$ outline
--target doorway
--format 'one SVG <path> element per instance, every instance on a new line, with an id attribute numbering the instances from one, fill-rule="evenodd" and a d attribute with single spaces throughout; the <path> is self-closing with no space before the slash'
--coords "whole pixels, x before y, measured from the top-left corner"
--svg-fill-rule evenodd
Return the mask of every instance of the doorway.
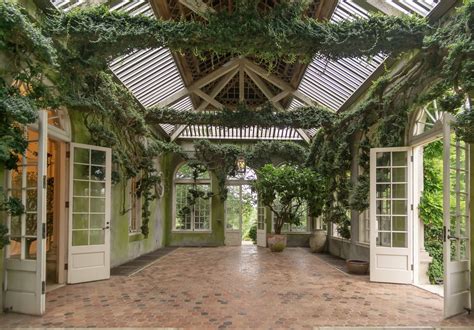
<path id="1" fill-rule="evenodd" d="M 253 170 L 247 168 L 245 172 L 234 177 L 228 177 L 226 185 L 227 191 L 227 198 L 225 202 L 225 245 L 232 246 L 238 246 L 252 242 L 252 231 L 256 232 L 258 216 L 259 214 L 257 193 L 252 189 L 251 182 L 256 179 L 256 175 Z"/>

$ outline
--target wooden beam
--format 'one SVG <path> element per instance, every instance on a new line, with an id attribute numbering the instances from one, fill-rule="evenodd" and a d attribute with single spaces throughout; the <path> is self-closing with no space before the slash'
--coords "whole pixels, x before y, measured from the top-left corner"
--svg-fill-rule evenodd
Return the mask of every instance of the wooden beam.
<path id="1" fill-rule="evenodd" d="M 279 102 L 277 101 L 271 101 L 274 96 L 273 94 L 261 79 L 252 71 L 245 69 L 245 72 L 262 92 L 269 101 L 279 110 L 283 110 L 283 108 Z"/>
<path id="2" fill-rule="evenodd" d="M 234 69 L 234 70 L 230 72 L 223 77 L 221 79 L 214 87 L 209 96 L 214 99 L 215 99 L 220 92 L 232 79 L 237 73 L 239 71 L 238 69 Z M 209 104 L 209 102 L 207 101 L 203 101 L 197 109 L 197 111 L 206 110 L 206 108 Z"/>
<path id="3" fill-rule="evenodd" d="M 220 109 L 224 108 L 223 104 L 222 104 L 213 98 L 211 97 L 200 89 L 197 89 L 193 90 L 193 93 L 197 95 L 207 102 L 208 102 L 218 109 Z"/>
<path id="4" fill-rule="evenodd" d="M 272 73 L 270 73 L 266 70 L 252 62 L 246 59 L 243 59 L 246 68 L 250 69 L 261 77 L 278 87 L 282 90 L 290 92 L 293 96 L 303 103 L 310 106 L 316 103 L 310 98 L 300 92 L 296 90 L 288 83 L 283 80 Z"/>
<path id="5" fill-rule="evenodd" d="M 210 7 L 205 3 L 201 0 L 179 0 L 179 4 L 180 3 L 188 8 L 200 16 L 204 18 L 207 18 L 207 14 L 210 13 L 215 13 L 216 11 L 211 7 Z"/>
<path id="6" fill-rule="evenodd" d="M 172 133 L 170 137 L 170 141 L 172 142 L 176 140 L 181 134 L 188 126 L 189 125 L 178 125 L 174 131 Z"/>
<path id="7" fill-rule="evenodd" d="M 300 128 L 301 129 L 296 129 L 298 133 L 303 139 L 303 140 L 309 144 L 311 142 L 311 138 L 309 136 L 305 131 L 306 130 L 304 130 Z"/>
<path id="8" fill-rule="evenodd" d="M 165 107 L 177 102 L 186 97 L 190 95 L 190 91 L 186 88 L 182 90 L 171 95 L 160 102 L 158 102 L 156 106 L 159 107 Z"/>

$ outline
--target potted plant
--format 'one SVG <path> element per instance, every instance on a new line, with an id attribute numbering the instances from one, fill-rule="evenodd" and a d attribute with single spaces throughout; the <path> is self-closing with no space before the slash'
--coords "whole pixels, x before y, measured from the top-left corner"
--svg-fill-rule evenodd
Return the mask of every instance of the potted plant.
<path id="1" fill-rule="evenodd" d="M 302 168 L 295 166 L 283 165 L 278 167 L 268 164 L 259 169 L 257 173 L 257 179 L 254 184 L 254 187 L 257 191 L 262 204 L 270 208 L 274 215 L 274 235 L 268 235 L 268 245 L 272 251 L 277 252 L 283 251 L 287 244 L 287 236 L 281 234 L 282 228 L 285 224 L 298 224 L 300 217 L 297 216 L 300 208 L 305 202 L 312 201 L 318 193 L 321 182 L 318 175 L 312 170 L 308 168 Z"/>

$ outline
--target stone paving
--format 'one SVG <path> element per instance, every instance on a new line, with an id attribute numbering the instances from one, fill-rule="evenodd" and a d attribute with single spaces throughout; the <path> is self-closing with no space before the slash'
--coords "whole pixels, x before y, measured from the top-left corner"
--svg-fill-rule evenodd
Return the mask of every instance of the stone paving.
<path id="1" fill-rule="evenodd" d="M 401 285 L 370 283 L 367 276 L 354 276 L 343 273 L 319 257 L 302 248 L 288 248 L 282 253 L 271 253 L 266 249 L 253 246 L 200 248 L 180 248 L 170 253 L 142 271 L 130 277 L 113 276 L 111 280 L 66 286 L 47 294 L 47 312 L 42 318 L 11 313 L 0 316 L 0 327 L 169 327 L 192 328 L 311 328 L 317 326 L 474 326 L 474 317 L 461 316 L 448 320 L 442 320 L 442 298 L 409 285 Z"/>

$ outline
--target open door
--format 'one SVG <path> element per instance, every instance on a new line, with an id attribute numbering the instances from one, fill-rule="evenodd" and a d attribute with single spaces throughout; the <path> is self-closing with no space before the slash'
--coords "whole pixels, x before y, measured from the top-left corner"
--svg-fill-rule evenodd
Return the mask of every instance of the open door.
<path id="1" fill-rule="evenodd" d="M 226 226 L 225 233 L 225 245 L 230 246 L 237 246 L 241 245 L 242 239 L 242 185 L 227 185 L 228 195 L 225 204 L 225 222 Z"/>
<path id="2" fill-rule="evenodd" d="M 394 148 L 372 148 L 370 155 L 370 276 L 370 281 L 396 283 L 412 283 L 413 275 L 413 231 L 411 211 L 411 183 L 412 179 L 411 148 L 402 147 Z"/>
<path id="3" fill-rule="evenodd" d="M 266 237 L 266 225 L 265 212 L 265 208 L 260 201 L 258 201 L 257 206 L 258 210 L 257 221 L 257 246 L 265 247 L 267 246 Z"/>
<path id="4" fill-rule="evenodd" d="M 108 148 L 72 143 L 70 149 L 70 172 L 69 227 L 68 262 L 68 283 L 76 283 L 106 279 L 110 277 L 110 228 L 111 164 L 111 150 Z"/>
<path id="5" fill-rule="evenodd" d="M 443 207 L 444 229 L 444 316 L 448 317 L 465 312 L 470 307 L 470 235 L 469 182 L 470 178 L 469 173 L 469 145 L 461 141 L 456 140 L 455 136 L 450 127 L 452 116 L 446 114 L 444 118 L 443 133 Z"/>
<path id="6" fill-rule="evenodd" d="M 42 315 L 45 311 L 46 249 L 46 201 L 47 137 L 47 111 L 39 111 L 38 131 L 28 130 L 27 134 L 28 144 L 27 150 L 20 158 L 17 170 L 10 171 L 7 177 L 7 196 L 20 199 L 26 211 L 20 215 L 7 215 L 7 225 L 9 229 L 10 243 L 6 249 L 4 288 L 4 308 L 9 311 L 37 315 Z"/>

